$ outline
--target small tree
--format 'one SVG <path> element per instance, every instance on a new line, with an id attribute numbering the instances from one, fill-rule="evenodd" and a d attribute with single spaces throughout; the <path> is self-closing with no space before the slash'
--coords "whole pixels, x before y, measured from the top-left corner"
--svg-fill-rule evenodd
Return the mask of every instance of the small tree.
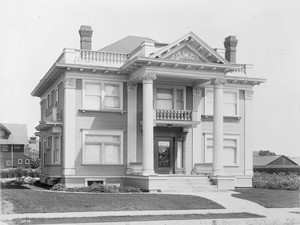
<path id="1" fill-rule="evenodd" d="M 39 166 L 39 152 L 37 150 L 33 149 L 27 144 L 25 147 L 24 151 L 24 155 L 30 158 L 31 162 L 31 168 L 35 169 L 36 168 Z"/>

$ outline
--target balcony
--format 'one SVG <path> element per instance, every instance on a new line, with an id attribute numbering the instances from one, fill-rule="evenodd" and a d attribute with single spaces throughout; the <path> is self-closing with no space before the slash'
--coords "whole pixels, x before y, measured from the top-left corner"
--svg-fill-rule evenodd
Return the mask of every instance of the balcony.
<path id="1" fill-rule="evenodd" d="M 61 132 L 62 120 L 62 110 L 58 110 L 57 107 L 54 107 L 46 109 L 46 112 L 44 116 L 43 115 L 43 119 L 36 128 L 36 129 L 40 131 L 44 131 L 49 129 L 52 128 L 52 133 L 59 133 Z"/>
<path id="2" fill-rule="evenodd" d="M 158 125 L 159 126 L 165 126 L 163 125 L 170 126 L 181 126 L 185 127 L 194 126 L 200 123 L 200 118 L 199 120 L 197 111 L 193 110 L 173 110 L 158 109 L 154 110 L 154 124 Z"/>
<path id="3" fill-rule="evenodd" d="M 126 63 L 128 59 L 128 55 L 127 54 L 108 52 L 95 51 L 79 49 L 64 49 L 64 50 L 61 56 L 58 61 L 63 63 L 70 64 L 88 65 L 99 66 L 106 66 L 118 68 L 125 64 Z"/>

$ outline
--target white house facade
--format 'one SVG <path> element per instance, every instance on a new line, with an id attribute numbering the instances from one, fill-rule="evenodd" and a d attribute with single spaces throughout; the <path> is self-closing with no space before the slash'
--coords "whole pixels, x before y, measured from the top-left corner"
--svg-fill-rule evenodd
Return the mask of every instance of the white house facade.
<path id="1" fill-rule="evenodd" d="M 31 95 L 41 97 L 41 122 L 36 128 L 40 133 L 42 170 L 41 181 L 50 184 L 58 182 L 71 186 L 86 186 L 94 182 L 135 186 L 148 190 L 170 190 L 177 182 L 195 181 L 194 189 L 207 188 L 231 189 L 235 187 L 252 187 L 252 148 L 251 144 L 253 87 L 266 81 L 262 79 L 247 77 L 245 64 L 236 64 L 236 52 L 237 40 L 235 36 L 229 36 L 224 40 L 225 56 L 209 46 L 197 36 L 191 32 L 171 43 L 161 43 L 146 37 L 129 36 L 97 51 L 91 50 L 93 29 L 89 26 L 80 26 L 80 49 L 64 49 L 60 56 L 33 91 Z"/>

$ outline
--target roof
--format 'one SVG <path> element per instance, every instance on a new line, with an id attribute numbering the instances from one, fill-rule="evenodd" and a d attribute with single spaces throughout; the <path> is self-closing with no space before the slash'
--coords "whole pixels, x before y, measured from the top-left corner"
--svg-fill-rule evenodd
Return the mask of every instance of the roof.
<path id="1" fill-rule="evenodd" d="M 253 159 L 253 166 L 265 166 L 277 159 L 283 156 L 279 155 L 275 155 L 277 156 L 254 156 Z"/>
<path id="2" fill-rule="evenodd" d="M 158 42 L 154 40 L 146 37 L 134 36 L 128 36 L 124 38 L 99 50 L 100 51 L 111 52 L 120 53 L 129 54 L 137 48 L 141 46 L 141 44 L 145 41 L 155 43 L 157 43 Z"/>
<path id="3" fill-rule="evenodd" d="M 300 166 L 300 157 L 288 157 L 289 159 L 296 163 Z"/>
<path id="4" fill-rule="evenodd" d="M 10 130 L 10 134 L 7 139 L 0 139 L 0 144 L 27 144 L 28 142 L 27 125 L 25 124 L 12 124 L 0 123 L 2 128 L 4 126 L 9 132 Z"/>

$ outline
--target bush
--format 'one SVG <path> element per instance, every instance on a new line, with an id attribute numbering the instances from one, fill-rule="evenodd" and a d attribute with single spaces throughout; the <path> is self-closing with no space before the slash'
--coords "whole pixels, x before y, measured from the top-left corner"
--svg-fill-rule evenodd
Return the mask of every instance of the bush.
<path id="1" fill-rule="evenodd" d="M 49 190 L 55 191 L 59 191 L 76 192 L 82 192 L 101 193 L 140 193 L 141 191 L 140 189 L 133 187 L 125 186 L 127 187 L 122 186 L 118 187 L 114 185 L 105 185 L 97 183 L 93 183 L 91 186 L 87 187 L 74 187 L 68 188 L 64 185 L 59 183 L 55 185 Z"/>
<path id="2" fill-rule="evenodd" d="M 67 190 L 66 186 L 60 183 L 58 183 L 54 185 L 50 190 L 55 191 L 66 191 Z"/>
<path id="3" fill-rule="evenodd" d="M 272 189 L 279 190 L 298 190 L 300 186 L 300 180 L 298 175 L 291 173 L 288 174 L 284 173 L 275 173 L 271 174 L 263 172 L 255 172 L 253 178 L 253 187 L 256 188 Z"/>
<path id="4" fill-rule="evenodd" d="M 40 170 L 38 169 L 30 169 L 18 167 L 19 168 L 13 168 L 1 169 L 1 178 L 14 178 L 19 177 L 19 178 L 24 176 L 26 177 L 28 176 L 33 178 L 38 177 L 39 177 Z"/>
<path id="5" fill-rule="evenodd" d="M 1 182 L 1 189 L 17 189 L 21 188 L 21 187 L 23 183 L 21 180 L 15 179 L 14 180 L 4 181 Z"/>

